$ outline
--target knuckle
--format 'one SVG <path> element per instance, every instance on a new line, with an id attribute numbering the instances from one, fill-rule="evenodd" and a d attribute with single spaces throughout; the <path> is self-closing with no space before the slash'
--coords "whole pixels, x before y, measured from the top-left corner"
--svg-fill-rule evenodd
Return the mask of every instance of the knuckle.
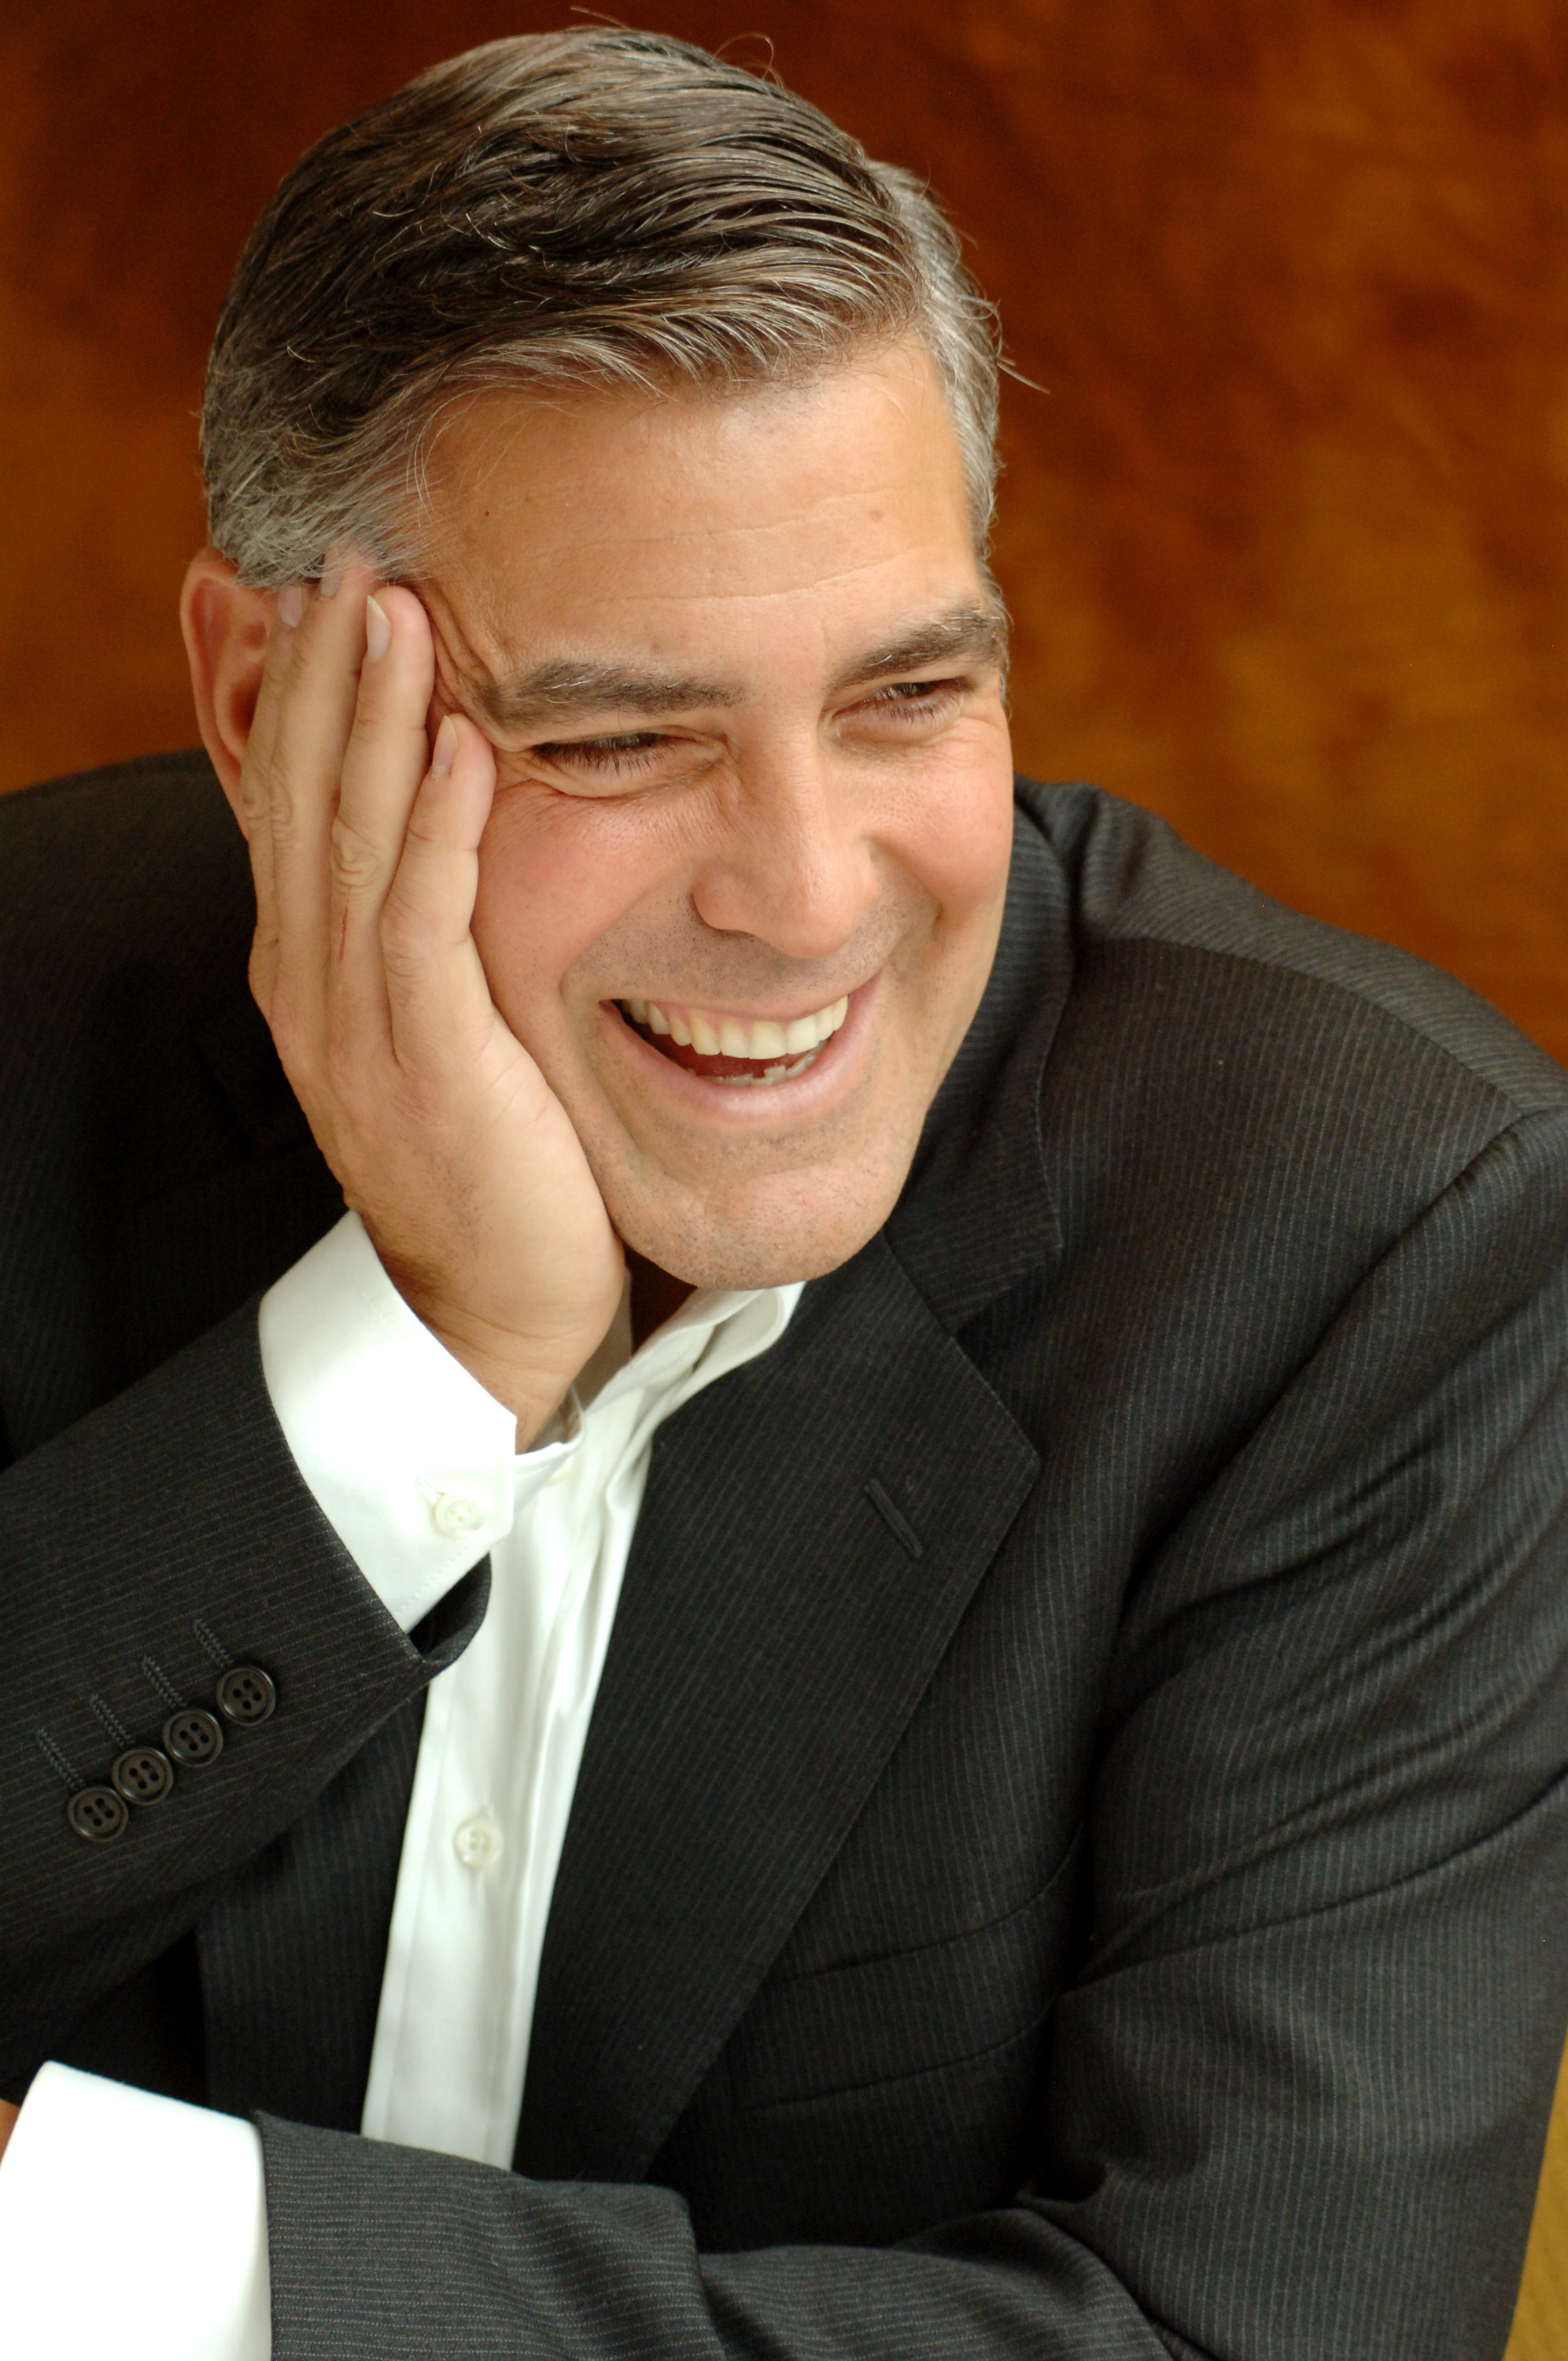
<path id="1" fill-rule="evenodd" d="M 427 947 L 415 936 L 389 928 L 382 934 L 382 963 L 389 984 L 401 987 L 422 983 L 430 975 L 431 961 Z"/>
<path id="2" fill-rule="evenodd" d="M 298 816 L 298 801 L 288 771 L 276 760 L 269 765 L 265 794 L 258 807 L 268 818 L 273 833 L 280 836 L 289 834 L 293 830 Z"/>
<path id="3" fill-rule="evenodd" d="M 334 883 L 344 894 L 360 894 L 374 888 L 381 880 L 386 867 L 378 849 L 364 832 L 340 812 L 333 821 L 330 841 L 331 865 Z"/>
<path id="4" fill-rule="evenodd" d="M 407 896 L 392 892 L 381 911 L 378 933 L 383 964 L 389 978 L 403 982 L 426 976 L 441 955 L 443 946 L 427 913 L 411 904 Z"/>
<path id="5" fill-rule="evenodd" d="M 415 803 L 410 816 L 408 829 L 409 840 L 422 853 L 442 853 L 447 850 L 447 832 L 441 816 L 433 813 L 427 799 L 422 796 Z"/>

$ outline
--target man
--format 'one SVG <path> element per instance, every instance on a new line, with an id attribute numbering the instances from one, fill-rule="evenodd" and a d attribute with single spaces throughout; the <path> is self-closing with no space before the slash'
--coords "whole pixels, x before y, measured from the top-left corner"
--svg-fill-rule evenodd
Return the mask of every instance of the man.
<path id="1" fill-rule="evenodd" d="M 311 151 L 262 218 L 218 329 L 203 427 L 214 546 L 192 563 L 182 608 L 206 754 L 57 785 L 1 812 L 8 950 L 4 1992 L 15 2131 L 0 2177 L 0 2295 L 27 2349 L 220 2355 L 1467 2356 L 1502 2350 L 1568 2004 L 1563 1385 L 1568 1083 L 1488 1009 L 1414 961 L 1294 918 L 1091 789 L 1013 786 L 1003 701 L 1003 620 L 984 565 L 995 368 L 985 318 L 930 202 L 786 93 L 672 42 L 594 28 L 460 58 Z"/>

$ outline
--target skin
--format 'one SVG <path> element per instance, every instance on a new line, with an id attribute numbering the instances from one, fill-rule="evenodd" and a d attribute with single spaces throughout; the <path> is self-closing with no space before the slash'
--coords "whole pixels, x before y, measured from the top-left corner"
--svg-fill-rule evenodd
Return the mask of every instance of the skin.
<path id="1" fill-rule="evenodd" d="M 351 562 L 316 590 L 254 591 L 211 549 L 192 562 L 181 609 L 203 737 L 248 840 L 258 906 L 250 982 L 320 1146 L 406 1301 L 533 1437 L 609 1328 L 630 1257 L 638 1332 L 655 1327 L 695 1285 L 761 1286 L 833 1269 L 881 1227 L 905 1180 L 927 1106 L 977 1007 L 995 950 L 1011 845 L 1011 756 L 1001 686 L 1002 631 L 970 542 L 959 453 L 932 368 L 918 346 L 903 346 L 802 389 L 705 399 L 484 400 L 447 424 L 431 474 L 436 542 L 418 585 L 388 587 Z M 685 1072 L 630 1029 L 615 1005 L 627 996 L 785 1023 L 850 994 L 850 1018 L 801 1077 L 771 1089 L 736 1089 Z M 17 2112 L 0 2102 L 0 2152 Z"/>
<path id="2" fill-rule="evenodd" d="M 431 467 L 431 559 L 417 586 L 386 587 L 351 562 L 321 592 L 247 590 L 214 550 L 192 561 L 181 608 L 202 734 L 249 841 L 258 908 L 250 982 L 319 1143 L 406 1301 L 518 1421 L 520 1448 L 539 1430 L 612 1319 L 630 1249 L 645 1330 L 693 1285 L 757 1286 L 831 1270 L 875 1233 L 898 1196 L 927 1106 L 979 1002 L 997 940 L 1011 837 L 1011 761 L 1001 680 L 1002 630 L 971 546 L 959 447 L 932 366 L 916 344 L 892 346 L 808 386 L 728 397 L 485 398 L 447 420 Z M 630 1031 L 615 1005 L 631 995 L 787 1021 L 849 994 L 850 1021 L 804 1076 L 772 1090 L 736 1090 L 682 1072 Z"/>
<path id="3" fill-rule="evenodd" d="M 996 942 L 1011 834 L 1011 758 L 1000 686 L 1001 628 L 971 547 L 958 444 L 927 355 L 907 344 L 804 387 L 714 398 L 487 396 L 447 422 L 431 466 L 431 556 L 418 585 L 387 588 L 352 562 L 319 593 L 247 590 L 212 550 L 192 563 L 181 607 L 202 733 L 250 843 L 259 913 L 250 980 L 320 1145 L 407 1301 L 518 1419 L 522 1440 L 538 1429 L 609 1324 L 630 1247 L 648 1308 L 669 1310 L 689 1285 L 757 1286 L 833 1269 L 879 1228 L 902 1186 L 927 1108 L 979 1002 Z M 741 1091 L 684 1072 L 632 1031 L 616 1007 L 629 996 L 786 1022 L 850 994 L 850 1021 L 797 1081 Z"/>
<path id="4" fill-rule="evenodd" d="M 250 982 L 320 1146 L 406 1301 L 518 1420 L 520 1448 L 538 1432 L 613 1318 L 630 1249 L 644 1329 L 696 1285 L 758 1286 L 832 1270 L 875 1233 L 899 1194 L 927 1109 L 979 1002 L 997 941 L 1011 839 L 1011 759 L 1001 684 L 1002 628 L 972 549 L 958 445 L 930 361 L 916 345 L 894 346 L 807 386 L 714 397 L 485 397 L 448 420 L 431 465 L 431 557 L 417 586 L 386 587 L 351 561 L 315 589 L 248 590 L 214 550 L 192 562 L 181 609 L 202 735 L 249 841 L 258 910 Z M 630 1030 L 616 1004 L 630 996 L 786 1022 L 849 994 L 850 1019 L 804 1075 L 771 1090 L 735 1089 L 684 1072 Z"/>

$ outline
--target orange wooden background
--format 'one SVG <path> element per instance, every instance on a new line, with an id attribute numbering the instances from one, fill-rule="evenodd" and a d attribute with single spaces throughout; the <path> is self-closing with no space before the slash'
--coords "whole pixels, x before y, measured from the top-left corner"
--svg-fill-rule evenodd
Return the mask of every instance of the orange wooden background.
<path id="1" fill-rule="evenodd" d="M 1300 907 L 1413 947 L 1457 971 L 1568 1060 L 1568 798 L 1563 794 L 1568 527 L 1568 13 L 1561 0 L 729 0 L 621 1 L 627 17 L 712 43 L 765 33 L 784 75 L 883 152 L 928 172 L 968 233 L 1020 369 L 1048 392 L 1009 388 L 1000 572 L 1018 622 L 1014 698 L 1021 760 L 1047 775 L 1086 774 L 1168 813 L 1191 840 Z M 202 533 L 192 428 L 205 342 L 242 236 L 278 174 L 312 136 L 436 57 L 493 35 L 565 22 L 565 1 L 277 0 L 250 11 L 194 0 L 10 0 L 0 32 L 5 129 L 0 162 L 0 786 L 193 738 L 172 607 L 182 562 Z M 1568 2301 L 1534 2278 L 1556 2320 L 1517 2330 L 1512 2361 L 1568 2354 Z M 1555 2235 L 1568 2254 L 1568 2122 Z"/>

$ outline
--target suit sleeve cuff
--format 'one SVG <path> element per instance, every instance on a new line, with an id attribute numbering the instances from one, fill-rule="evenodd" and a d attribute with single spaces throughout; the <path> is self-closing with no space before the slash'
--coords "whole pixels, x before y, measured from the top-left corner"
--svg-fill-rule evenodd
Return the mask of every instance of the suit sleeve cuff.
<path id="1" fill-rule="evenodd" d="M 270 2361 L 271 2330 L 265 2193 L 259 2138 L 249 2124 L 50 2063 L 43 2067 L 31 2087 L 0 2167 L 0 2311 L 7 2350 L 32 2355 L 113 2355 L 115 2361 Z"/>
<path id="2" fill-rule="evenodd" d="M 451 1356 L 409 1308 L 387 1275 L 357 1215 L 349 1213 L 267 1292 L 260 1306 L 259 1345 L 268 1390 L 294 1460 L 323 1512 L 390 1614 L 407 1631 L 510 1530 L 514 1510 L 515 1419 Z"/>

